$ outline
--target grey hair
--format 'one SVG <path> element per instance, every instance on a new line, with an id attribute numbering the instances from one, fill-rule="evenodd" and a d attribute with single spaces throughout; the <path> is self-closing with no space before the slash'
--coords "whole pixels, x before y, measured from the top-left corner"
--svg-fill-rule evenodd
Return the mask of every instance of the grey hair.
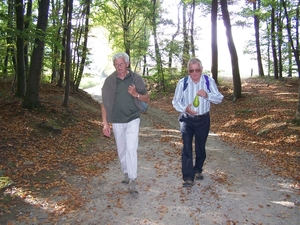
<path id="1" fill-rule="evenodd" d="M 187 68 L 188 67 L 189 69 L 190 64 L 196 64 L 196 63 L 200 65 L 200 67 L 202 67 L 202 63 L 201 60 L 200 60 L 197 58 L 191 58 L 188 62 Z"/>
<path id="2" fill-rule="evenodd" d="M 113 64 L 115 60 L 115 59 L 122 58 L 124 58 L 125 62 L 128 63 L 129 63 L 129 57 L 127 53 L 123 52 L 117 52 L 119 53 L 115 53 L 112 58 Z"/>

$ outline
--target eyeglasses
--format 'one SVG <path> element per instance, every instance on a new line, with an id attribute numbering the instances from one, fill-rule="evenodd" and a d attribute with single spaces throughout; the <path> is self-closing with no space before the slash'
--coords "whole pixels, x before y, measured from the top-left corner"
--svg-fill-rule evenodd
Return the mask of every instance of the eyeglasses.
<path id="1" fill-rule="evenodd" d="M 127 64 L 125 63 L 120 63 L 118 64 L 114 64 L 115 67 L 120 67 L 120 66 L 122 67 Z"/>
<path id="2" fill-rule="evenodd" d="M 200 69 L 191 69 L 190 68 L 189 73 L 197 72 L 198 73 L 202 70 Z"/>

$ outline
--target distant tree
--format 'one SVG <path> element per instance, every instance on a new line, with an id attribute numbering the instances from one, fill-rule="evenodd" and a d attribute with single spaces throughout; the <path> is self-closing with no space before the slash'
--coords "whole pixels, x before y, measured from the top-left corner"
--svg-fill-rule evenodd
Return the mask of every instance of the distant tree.
<path id="1" fill-rule="evenodd" d="M 239 68 L 238 58 L 235 46 L 232 35 L 230 19 L 228 10 L 227 1 L 228 0 L 220 0 L 223 20 L 226 30 L 227 41 L 229 50 L 231 57 L 231 61 L 233 80 L 233 89 L 234 87 L 233 93 L 234 101 L 237 97 L 238 98 L 242 97 L 241 92 L 241 82 Z"/>
<path id="2" fill-rule="evenodd" d="M 45 42 L 45 37 L 47 26 L 48 19 L 49 1 L 51 0 L 39 0 L 38 16 L 35 34 L 36 36 L 34 44 L 35 44 L 32 54 L 30 64 L 29 74 L 26 92 L 22 106 L 29 109 L 38 108 L 42 106 L 39 99 L 39 93 L 40 81 L 42 70 L 43 59 Z"/>
<path id="3" fill-rule="evenodd" d="M 217 32 L 217 22 L 218 4 L 218 0 L 212 0 L 211 15 L 211 39 L 212 57 L 212 63 L 211 68 L 212 76 L 217 84 L 218 84 L 218 53 Z"/>
<path id="4" fill-rule="evenodd" d="M 256 52 L 257 56 L 258 70 L 259 76 L 264 76 L 264 72 L 263 67 L 261 54 L 260 41 L 260 20 L 258 15 L 259 9 L 260 11 L 260 6 L 261 0 L 257 0 L 259 1 L 253 1 L 253 10 L 255 14 L 254 15 L 254 22 L 255 38 Z M 258 7 L 256 7 L 256 4 L 258 4 Z"/>
<path id="5" fill-rule="evenodd" d="M 182 67 L 181 65 L 182 70 L 182 74 L 186 74 L 186 68 L 188 61 L 190 57 L 189 50 L 190 52 L 190 48 L 188 31 L 187 22 L 188 24 L 187 17 L 187 3 L 183 0 L 181 1 L 183 6 L 182 15 L 182 20 L 183 28 L 182 32 L 183 38 L 183 48 L 182 53 L 183 51 L 182 62 Z"/>
<path id="6" fill-rule="evenodd" d="M 84 9 L 82 13 L 82 17 L 85 19 L 85 23 L 83 27 L 81 27 L 83 34 L 83 38 L 82 51 L 80 55 L 81 60 L 79 62 L 79 70 L 75 77 L 75 80 L 74 89 L 77 91 L 79 88 L 80 83 L 83 76 L 83 72 L 84 70 L 85 64 L 87 57 L 88 50 L 87 46 L 88 40 L 89 30 L 89 26 L 90 10 L 91 0 L 85 0 Z"/>
<path id="7" fill-rule="evenodd" d="M 194 25 L 195 27 L 194 20 L 195 12 L 196 4 L 195 0 L 192 0 L 191 7 L 191 18 L 190 16 L 191 23 L 191 27 L 190 31 L 191 37 L 190 35 L 191 45 L 191 49 L 192 57 L 195 57 L 196 56 L 195 49 L 194 33 Z"/>
<path id="8" fill-rule="evenodd" d="M 300 50 L 299 45 L 299 13 L 300 1 L 298 0 L 298 2 L 296 12 L 296 18 L 295 20 L 296 24 L 295 28 L 296 32 L 295 38 L 296 46 L 295 48 L 294 39 L 291 32 L 291 25 L 289 16 L 285 0 L 282 0 L 283 6 L 284 9 L 287 26 L 288 37 L 292 50 L 292 51 L 294 54 L 295 61 L 298 69 L 298 78 L 300 78 L 300 60 L 299 55 Z"/>
<path id="9" fill-rule="evenodd" d="M 157 20 L 158 14 L 157 10 L 159 7 L 157 0 L 152 0 L 153 5 L 152 22 L 151 24 L 153 28 L 153 33 L 155 52 L 155 56 L 157 67 L 157 72 L 159 79 L 159 85 L 160 83 L 162 87 L 165 92 L 165 79 L 164 75 L 163 68 L 162 60 L 158 41 L 157 26 Z"/>
<path id="10" fill-rule="evenodd" d="M 11 57 L 14 70 L 13 72 L 14 74 L 15 75 L 17 71 L 17 63 L 15 55 L 15 46 L 14 44 L 15 42 L 14 38 L 15 34 L 13 33 L 14 29 L 14 12 L 13 1 L 8 1 L 7 14 L 7 23 L 6 46 L 6 53 L 4 58 L 3 69 L 3 74 L 6 75 L 7 75 L 8 71 L 8 66 L 9 58 Z M 13 83 L 12 91 L 14 91 L 14 85 Z"/>
<path id="11" fill-rule="evenodd" d="M 67 10 L 68 0 L 64 0 L 62 18 L 63 16 L 63 21 L 62 23 L 63 29 L 61 41 L 61 45 L 62 47 L 60 61 L 59 73 L 59 77 L 57 82 L 57 86 L 62 87 L 63 87 L 63 84 L 65 72 L 66 51 L 66 44 L 67 26 Z"/>
<path id="12" fill-rule="evenodd" d="M 278 73 L 278 61 L 277 56 L 276 39 L 276 33 L 275 29 L 276 25 L 275 11 L 275 7 L 273 6 L 272 6 L 271 13 L 271 47 L 272 51 L 273 59 L 274 78 L 277 79 L 279 78 Z"/>

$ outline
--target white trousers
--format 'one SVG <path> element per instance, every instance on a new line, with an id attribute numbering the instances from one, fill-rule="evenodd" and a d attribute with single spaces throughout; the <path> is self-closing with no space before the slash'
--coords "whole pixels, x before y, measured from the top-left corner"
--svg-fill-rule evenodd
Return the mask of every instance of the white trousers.
<path id="1" fill-rule="evenodd" d="M 118 154 L 119 160 L 120 160 L 121 168 L 124 174 L 127 173 L 130 180 L 136 179 L 137 177 L 137 158 L 138 140 L 140 120 L 140 118 L 138 118 L 128 123 L 112 123 L 113 131 L 115 137 Z"/>

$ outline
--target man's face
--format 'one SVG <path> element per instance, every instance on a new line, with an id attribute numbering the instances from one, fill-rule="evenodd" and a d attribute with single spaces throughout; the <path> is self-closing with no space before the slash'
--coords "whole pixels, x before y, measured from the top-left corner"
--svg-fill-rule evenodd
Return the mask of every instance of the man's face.
<path id="1" fill-rule="evenodd" d="M 201 64 L 197 63 L 192 64 L 192 62 L 189 66 L 188 71 L 191 78 L 194 82 L 198 82 L 200 79 L 201 73 L 202 75 L 202 70 L 203 68 L 199 65 Z"/>
<path id="2" fill-rule="evenodd" d="M 129 64 L 130 63 L 126 63 L 124 58 L 118 58 L 114 60 L 114 66 L 116 70 L 118 75 L 121 76 L 125 76 L 127 73 L 127 68 Z"/>

